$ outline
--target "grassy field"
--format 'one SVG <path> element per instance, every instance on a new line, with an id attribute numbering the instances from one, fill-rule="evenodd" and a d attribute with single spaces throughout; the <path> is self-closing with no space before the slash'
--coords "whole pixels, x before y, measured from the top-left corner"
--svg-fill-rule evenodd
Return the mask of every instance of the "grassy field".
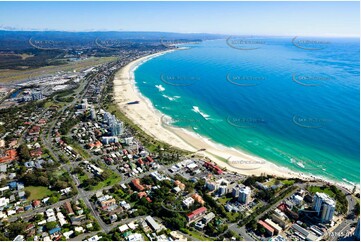
<path id="1" fill-rule="evenodd" d="M 186 233 L 188 234 L 199 241 L 212 241 L 213 239 L 203 236 L 200 232 L 196 231 L 192 231 L 188 229 L 183 229 L 188 232 Z"/>
<path id="2" fill-rule="evenodd" d="M 292 185 L 296 182 L 293 180 L 282 180 L 281 182 L 285 185 Z"/>
<path id="3" fill-rule="evenodd" d="M 232 200 L 232 197 L 224 197 L 226 196 L 219 198 L 218 201 L 220 203 L 223 205 L 224 205 L 231 200 Z"/>
<path id="4" fill-rule="evenodd" d="M 233 222 L 236 221 L 239 214 L 240 213 L 234 212 L 227 212 L 227 219 Z"/>
<path id="5" fill-rule="evenodd" d="M 83 174 L 85 175 L 80 175 L 82 176 L 78 175 L 78 178 L 82 184 L 85 180 L 89 179 L 87 174 Z"/>
<path id="6" fill-rule="evenodd" d="M 28 80 L 30 76 L 32 78 L 41 76 L 55 74 L 60 71 L 68 72 L 73 71 L 77 71 L 95 66 L 116 60 L 116 57 L 104 57 L 100 58 L 96 57 L 92 57 L 85 60 L 78 61 L 56 66 L 49 66 L 28 70 L 21 71 L 17 70 L 1 70 L 0 77 L 1 83 L 9 83 Z"/>
<path id="7" fill-rule="evenodd" d="M 45 108 L 48 108 L 53 105 L 59 106 L 60 109 L 62 107 L 66 104 L 59 102 L 55 102 L 51 100 L 48 100 L 44 105 Z"/>
<path id="8" fill-rule="evenodd" d="M 98 190 L 102 188 L 107 186 L 111 186 L 120 182 L 121 181 L 121 177 L 115 174 L 115 173 L 111 173 L 113 174 L 107 179 L 101 182 L 100 182 L 95 186 L 91 187 L 91 190 Z"/>
<path id="9" fill-rule="evenodd" d="M 308 188 L 309 192 L 313 193 L 320 192 L 325 193 L 332 197 L 335 197 L 335 194 L 328 188 L 327 187 L 323 189 L 322 187 L 312 186 L 311 186 Z"/>
<path id="10" fill-rule="evenodd" d="M 72 143 L 74 144 L 70 144 L 73 149 L 80 155 L 85 159 L 89 159 L 91 157 L 89 153 L 80 145 L 77 143 Z"/>
<path id="11" fill-rule="evenodd" d="M 28 186 L 30 187 L 26 187 L 25 190 L 26 191 L 30 192 L 30 195 L 28 199 L 30 201 L 44 198 L 52 195 L 52 191 L 50 191 L 47 187 L 39 186 Z"/>
<path id="12" fill-rule="evenodd" d="M 263 184 L 269 186 L 275 185 L 275 184 L 277 180 L 278 179 L 271 179 L 267 182 Z"/>
<path id="13" fill-rule="evenodd" d="M 0 54 L 0 56 L 17 56 L 21 58 L 23 60 L 27 59 L 28 58 L 35 56 L 31 54 L 32 55 L 27 54 L 23 53 L 25 54 Z"/>

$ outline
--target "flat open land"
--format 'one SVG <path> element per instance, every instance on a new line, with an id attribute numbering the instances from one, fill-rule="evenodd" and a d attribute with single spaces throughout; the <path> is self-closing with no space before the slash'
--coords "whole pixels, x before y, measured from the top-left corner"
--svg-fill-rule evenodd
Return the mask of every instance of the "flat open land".
<path id="1" fill-rule="evenodd" d="M 52 195 L 52 191 L 50 191 L 47 187 L 39 186 L 30 186 L 25 188 L 25 191 L 29 191 L 30 193 L 30 195 L 28 199 L 30 201 L 44 198 Z"/>
<path id="2" fill-rule="evenodd" d="M 116 60 L 116 57 L 102 57 L 100 58 L 94 57 L 83 60 L 72 62 L 62 65 L 53 66 L 49 66 L 28 70 L 21 71 L 17 70 L 11 70 L 9 69 L 0 71 L 0 82 L 9 84 L 24 81 L 30 78 L 34 78 L 40 76 L 54 74 L 61 71 L 69 72 L 67 71 L 77 71 L 85 69 L 112 61 Z"/>

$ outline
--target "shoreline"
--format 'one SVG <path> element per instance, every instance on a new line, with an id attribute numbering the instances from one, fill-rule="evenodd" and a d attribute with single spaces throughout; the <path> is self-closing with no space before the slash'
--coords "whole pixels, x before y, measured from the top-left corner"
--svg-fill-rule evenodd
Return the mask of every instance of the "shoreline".
<path id="1" fill-rule="evenodd" d="M 178 148 L 192 152 L 197 152 L 197 154 L 210 159 L 222 168 L 225 167 L 227 171 L 236 172 L 246 176 L 254 175 L 258 176 L 264 174 L 270 175 L 283 178 L 296 178 L 308 181 L 321 181 L 337 185 L 343 187 L 352 191 L 353 185 L 303 173 L 294 171 L 286 167 L 276 165 L 276 164 L 256 156 L 234 148 L 227 147 L 212 141 L 192 131 L 172 126 L 165 125 L 161 120 L 165 115 L 155 108 L 149 99 L 142 95 L 136 86 L 136 82 L 134 76 L 134 71 L 142 64 L 149 60 L 177 50 L 168 50 L 142 57 L 131 62 L 122 68 L 115 74 L 114 81 L 114 98 L 118 107 L 122 110 L 124 114 L 147 133 L 156 139 L 169 144 Z M 127 105 L 128 102 L 136 101 L 140 100 L 139 104 L 133 105 Z M 359 190 L 359 184 L 356 184 L 357 190 Z M 198 151 L 201 149 L 207 149 L 204 151 Z"/>

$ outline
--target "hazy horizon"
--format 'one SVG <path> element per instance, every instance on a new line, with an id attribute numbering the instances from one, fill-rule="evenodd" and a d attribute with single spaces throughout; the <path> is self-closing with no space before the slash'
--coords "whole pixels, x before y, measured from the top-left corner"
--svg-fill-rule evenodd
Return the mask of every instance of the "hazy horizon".
<path id="1" fill-rule="evenodd" d="M 359 37 L 360 24 L 359 19 L 359 2 L 0 2 L 0 29 L 11 31 L 55 31 L 78 32 L 107 32 L 111 31 L 130 32 L 158 32 L 181 33 L 197 33 L 229 35 L 288 36 L 355 37 Z"/>

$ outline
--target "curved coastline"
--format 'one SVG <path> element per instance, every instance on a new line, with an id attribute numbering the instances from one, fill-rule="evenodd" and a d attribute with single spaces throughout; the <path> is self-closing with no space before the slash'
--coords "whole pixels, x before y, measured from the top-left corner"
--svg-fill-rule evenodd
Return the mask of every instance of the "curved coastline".
<path id="1" fill-rule="evenodd" d="M 197 152 L 198 154 L 209 158 L 221 167 L 225 167 L 229 171 L 236 172 L 245 175 L 257 175 L 266 174 L 286 178 L 298 178 L 307 181 L 321 180 L 329 183 L 333 183 L 351 190 L 353 189 L 353 185 L 339 181 L 335 181 L 328 178 L 313 175 L 294 171 L 288 168 L 277 165 L 271 162 L 256 156 L 234 148 L 227 147 L 221 144 L 216 143 L 194 132 L 185 129 L 163 124 L 162 120 L 163 114 L 153 106 L 152 102 L 139 91 L 137 87 L 134 75 L 134 71 L 142 64 L 151 59 L 176 50 L 168 50 L 166 51 L 142 57 L 131 62 L 117 72 L 114 79 L 114 98 L 119 108 L 123 110 L 124 114 L 147 133 L 157 139 L 176 147 L 193 152 Z M 127 103 L 138 99 L 141 103 L 134 105 L 127 105 Z M 358 191 L 360 184 L 356 184 Z M 198 151 L 201 149 L 205 149 L 205 151 Z"/>

